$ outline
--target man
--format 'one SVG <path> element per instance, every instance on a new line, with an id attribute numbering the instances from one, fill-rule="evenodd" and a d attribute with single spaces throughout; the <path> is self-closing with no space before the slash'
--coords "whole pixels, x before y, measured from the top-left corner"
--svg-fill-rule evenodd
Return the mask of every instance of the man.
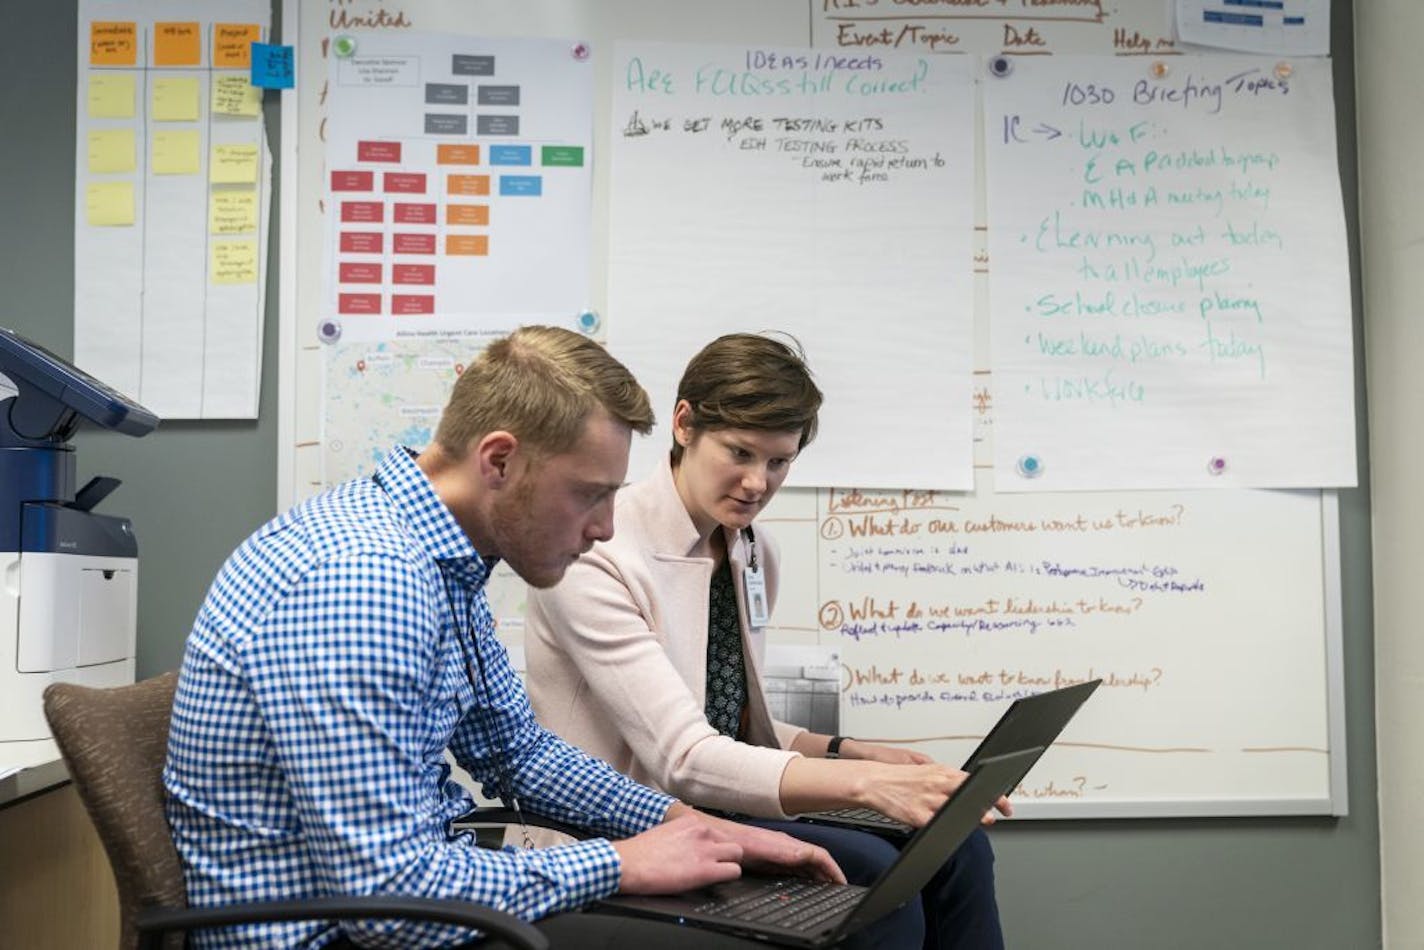
<path id="1" fill-rule="evenodd" d="M 843 879 L 825 852 L 787 837 L 712 819 L 624 777 L 537 726 L 494 630 L 483 587 L 498 558 L 536 588 L 552 585 L 592 543 L 612 537 L 612 498 L 624 480 L 632 430 L 647 433 L 653 421 L 646 394 L 623 366 L 592 342 L 564 330 L 530 326 L 492 344 L 458 379 L 432 445 L 418 455 L 398 446 L 370 478 L 349 482 L 298 505 L 254 533 L 228 560 L 208 593 L 188 642 L 173 712 L 165 783 L 169 816 L 193 905 L 337 894 L 391 894 L 470 899 L 538 920 L 553 937 L 599 926 L 599 918 L 554 916 L 611 893 L 668 893 L 736 876 L 741 864 L 778 865 L 837 880 Z M 449 824 L 472 807 L 470 795 L 448 778 L 447 747 L 466 770 L 504 800 L 620 840 L 597 839 L 539 851 L 484 851 Z M 332 922 L 314 921 L 201 932 L 194 941 L 201 947 L 324 947 L 349 942 L 401 947 L 451 946 L 476 936 L 452 927 L 401 921 Z M 644 942 L 689 945 L 699 937 L 676 927 L 626 922 Z"/>

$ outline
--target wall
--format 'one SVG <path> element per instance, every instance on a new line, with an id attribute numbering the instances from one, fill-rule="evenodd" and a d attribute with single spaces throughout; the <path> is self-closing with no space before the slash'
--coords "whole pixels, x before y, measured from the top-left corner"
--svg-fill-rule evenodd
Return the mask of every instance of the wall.
<path id="1" fill-rule="evenodd" d="M 1341 493 L 1346 682 L 1351 814 L 1345 819 L 1128 820 L 1035 822 L 995 830 L 1000 901 L 1010 946 L 1030 948 L 1320 948 L 1366 948 L 1380 945 L 1380 901 L 1374 741 L 1373 633 L 1368 489 Z M 139 670 L 143 676 L 176 666 L 188 626 L 215 569 L 244 534 L 271 515 L 275 493 L 275 313 L 268 313 L 262 415 L 257 423 L 174 423 L 142 440 L 81 433 L 80 477 L 106 472 L 126 481 L 105 507 L 133 518 L 142 549 Z M 9 228 L 0 235 L 0 279 L 7 293 L 0 321 L 64 353 L 72 352 L 72 201 L 75 4 L 73 0 L 8 8 L 0 105 L 7 146 L 0 154 L 0 202 Z M 1338 123 L 1347 198 L 1356 193 L 1351 5 L 1335 0 Z M 269 103 L 268 128 L 275 147 L 276 122 Z M 1363 455 L 1366 426 L 1361 418 L 1358 437 Z M 1365 407 L 1362 369 L 1357 405 Z M 1346 210 L 1353 228 L 1356 208 L 1349 201 Z"/>
<path id="2" fill-rule="evenodd" d="M 117 476 L 123 483 L 99 510 L 132 518 L 140 549 L 138 673 L 143 677 L 178 666 L 182 645 L 207 587 L 225 557 L 251 530 L 274 514 L 276 455 L 276 288 L 275 265 L 269 269 L 260 420 L 219 422 L 173 421 L 141 439 L 83 428 L 76 438 L 79 485 L 98 474 Z M 0 236 L 0 283 L 6 295 L 0 306 L 0 323 L 62 354 L 73 354 L 73 202 L 76 72 L 75 52 L 76 6 L 75 2 L 6 5 L 5 82 L 0 83 L 0 116 L 7 146 L 0 153 L 0 192 L 6 228 Z M 275 93 L 269 95 L 267 122 L 271 149 L 278 151 Z M 275 227 L 270 252 L 273 262 L 278 252 Z"/>
<path id="3" fill-rule="evenodd" d="M 1414 119 L 1424 87 L 1424 76 L 1411 66 L 1420 31 L 1424 29 L 1424 8 L 1414 0 L 1375 0 L 1358 8 L 1358 87 L 1362 272 L 1370 428 L 1379 435 L 1370 448 L 1374 505 L 1373 558 L 1375 565 L 1376 672 L 1383 930 L 1390 947 L 1424 947 L 1424 920 L 1417 898 L 1424 883 L 1424 816 L 1418 807 L 1419 789 L 1424 786 L 1420 684 L 1424 677 L 1424 641 L 1417 630 L 1422 597 L 1417 566 L 1424 562 L 1424 498 L 1417 488 L 1424 450 L 1418 435 L 1418 407 L 1424 403 L 1424 380 L 1417 369 L 1424 354 L 1424 329 L 1417 306 L 1424 293 L 1424 194 L 1419 185 L 1418 158 L 1424 146 L 1424 131 Z"/>

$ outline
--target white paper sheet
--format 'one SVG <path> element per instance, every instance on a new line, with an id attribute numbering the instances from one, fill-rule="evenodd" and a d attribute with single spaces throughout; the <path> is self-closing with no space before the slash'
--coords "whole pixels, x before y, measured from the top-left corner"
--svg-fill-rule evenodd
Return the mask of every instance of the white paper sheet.
<path id="1" fill-rule="evenodd" d="M 1335 147 L 1329 62 L 1307 60 L 1286 77 L 1259 59 L 1212 56 L 1174 59 L 1166 76 L 1154 77 L 1142 62 L 1067 57 L 1019 62 L 1010 77 L 984 85 L 992 272 L 989 277 L 998 491 L 1126 488 L 1347 486 L 1356 484 L 1349 273 Z M 1024 478 L 1021 467 L 1037 462 L 1041 475 Z"/>
<path id="2" fill-rule="evenodd" d="M 211 99 L 217 79 L 245 77 L 244 53 L 251 38 L 234 39 L 234 30 L 265 38 L 271 9 L 261 0 L 224 0 L 199 7 L 180 0 L 83 0 L 79 10 L 75 230 L 75 361 L 87 371 L 133 397 L 164 418 L 254 418 L 258 408 L 270 166 L 261 115 L 214 112 Z M 214 234 L 211 209 L 219 194 L 248 193 L 258 214 L 251 222 Z M 252 156 L 250 179 L 222 181 L 213 148 L 242 147 Z M 225 249 L 233 251 L 240 267 L 215 268 Z M 95 203 L 116 188 L 124 192 L 121 202 Z"/>
<path id="3" fill-rule="evenodd" d="M 327 230 L 322 318 L 339 327 L 342 341 L 459 339 L 534 321 L 573 326 L 587 304 L 591 190 L 592 65 L 571 53 L 573 41 L 476 37 L 417 33 L 353 33 L 330 59 L 327 138 Z"/>
<path id="4" fill-rule="evenodd" d="M 1330 0 L 1174 0 L 1178 36 L 1186 43 L 1254 53 L 1298 55 L 1328 55 L 1330 38 Z"/>
<path id="5" fill-rule="evenodd" d="M 966 489 L 972 486 L 971 432 L 973 93 L 968 61 L 952 57 L 836 54 L 797 49 L 650 43 L 618 46 L 614 59 L 609 312 L 611 348 L 647 386 L 662 424 L 652 438 L 636 440 L 630 472 L 639 478 L 665 449 L 677 381 L 689 357 L 718 335 L 733 331 L 785 330 L 799 339 L 826 398 L 818 439 L 792 467 L 792 484 Z"/>

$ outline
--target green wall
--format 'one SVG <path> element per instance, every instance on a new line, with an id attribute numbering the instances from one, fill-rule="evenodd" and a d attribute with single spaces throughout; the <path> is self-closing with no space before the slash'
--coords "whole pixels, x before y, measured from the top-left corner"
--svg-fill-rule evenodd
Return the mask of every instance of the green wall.
<path id="1" fill-rule="evenodd" d="M 1344 819 L 1139 820 L 1028 822 L 996 829 L 999 895 L 1010 946 L 1018 948 L 1254 948 L 1353 950 L 1380 946 L 1370 553 L 1368 489 L 1342 492 L 1341 509 L 1350 815 Z M 261 415 L 256 422 L 170 422 L 143 440 L 86 431 L 78 437 L 80 482 L 95 474 L 115 475 L 125 482 L 103 509 L 132 517 L 141 548 L 138 669 L 141 676 L 177 667 L 188 627 L 216 568 L 245 534 L 272 515 L 276 489 L 276 286 L 274 266 L 268 285 Z M 6 227 L 0 234 L 0 323 L 63 353 L 72 353 L 73 254 L 72 250 L 76 17 L 74 0 L 6 4 L 0 108 L 5 145 L 0 152 L 0 202 Z M 1350 3 L 1336 0 L 1333 11 L 1341 162 L 1351 234 L 1357 235 L 1352 31 Z M 1363 361 L 1357 354 L 1357 401 L 1361 482 L 1368 485 Z M 267 121 L 273 152 L 279 154 L 275 100 L 269 99 Z M 1363 353 L 1358 289 L 1355 294 L 1356 354 Z M 1358 273 L 1358 238 L 1352 238 L 1352 271 Z M 274 226 L 270 261 L 278 259 Z"/>

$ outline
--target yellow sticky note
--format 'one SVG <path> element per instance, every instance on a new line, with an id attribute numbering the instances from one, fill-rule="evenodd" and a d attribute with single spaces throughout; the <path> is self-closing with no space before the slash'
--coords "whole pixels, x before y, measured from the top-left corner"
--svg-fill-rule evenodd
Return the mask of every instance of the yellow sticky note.
<path id="1" fill-rule="evenodd" d="M 255 191 L 235 191 L 215 191 L 210 195 L 209 212 L 209 233 L 214 234 L 229 234 L 255 232 L 258 227 L 258 216 L 257 195 Z"/>
<path id="2" fill-rule="evenodd" d="M 91 75 L 88 87 L 88 115 L 92 118 L 133 118 L 135 114 L 135 76 L 130 73 L 111 72 Z"/>
<path id="3" fill-rule="evenodd" d="M 90 25 L 90 66 L 135 66 L 137 61 L 137 30 L 135 22 L 109 21 L 92 21 Z"/>
<path id="4" fill-rule="evenodd" d="M 261 115 L 262 93 L 260 89 L 252 85 L 247 74 L 238 74 L 224 75 L 218 74 L 213 81 L 211 110 L 215 114 L 254 117 Z"/>
<path id="5" fill-rule="evenodd" d="M 212 148 L 211 155 L 209 177 L 210 182 L 216 184 L 256 184 L 258 175 L 258 145 L 217 145 Z"/>
<path id="6" fill-rule="evenodd" d="M 115 226 L 133 226 L 135 218 L 135 211 L 133 183 L 128 181 L 92 182 L 87 185 L 85 199 L 87 224 L 94 227 Z"/>
<path id="7" fill-rule="evenodd" d="M 152 139 L 151 161 L 150 168 L 155 175 L 178 175 L 197 174 L 200 169 L 200 133 L 195 130 L 168 130 L 154 132 Z"/>
<path id="8" fill-rule="evenodd" d="M 257 241 L 244 241 L 212 242 L 210 246 L 210 282 L 216 284 L 232 284 L 255 283 L 257 279 Z"/>
<path id="9" fill-rule="evenodd" d="M 106 130 L 90 131 L 87 136 L 88 170 L 92 174 L 118 173 L 133 172 L 136 164 L 135 137 L 133 129 L 112 129 Z"/>
<path id="10" fill-rule="evenodd" d="M 200 111 L 200 87 L 198 78 L 176 77 L 161 77 L 153 79 L 152 105 L 152 118 L 156 121 L 195 121 L 199 119 Z"/>

